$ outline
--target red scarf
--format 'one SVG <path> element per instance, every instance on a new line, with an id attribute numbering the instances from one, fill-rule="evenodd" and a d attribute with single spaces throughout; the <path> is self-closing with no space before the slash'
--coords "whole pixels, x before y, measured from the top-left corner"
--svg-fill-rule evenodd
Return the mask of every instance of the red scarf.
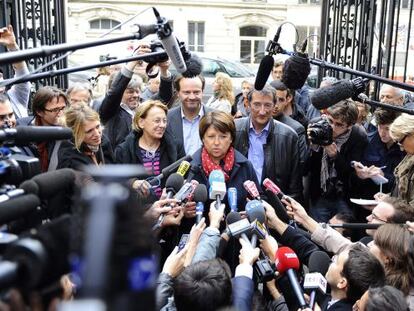
<path id="1" fill-rule="evenodd" d="M 201 157 L 202 163 L 202 167 L 207 177 L 208 176 L 209 176 L 212 171 L 215 170 L 219 170 L 223 172 L 226 181 L 228 181 L 230 177 L 230 173 L 234 165 L 235 157 L 234 147 L 230 147 L 223 160 L 224 161 L 224 165 L 223 167 L 218 164 L 214 163 L 210 156 L 206 150 L 204 146 L 202 149 Z"/>

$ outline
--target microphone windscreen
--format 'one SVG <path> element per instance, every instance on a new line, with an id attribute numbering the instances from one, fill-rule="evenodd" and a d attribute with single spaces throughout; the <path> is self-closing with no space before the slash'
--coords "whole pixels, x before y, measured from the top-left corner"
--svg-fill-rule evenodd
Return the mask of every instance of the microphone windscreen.
<path id="1" fill-rule="evenodd" d="M 327 108 L 345 99 L 352 97 L 354 94 L 354 87 L 351 81 L 347 80 L 341 80 L 334 83 L 330 86 L 320 88 L 314 91 L 310 96 L 312 104 L 319 110 Z"/>
<path id="2" fill-rule="evenodd" d="M 63 191 L 69 190 L 73 188 L 75 180 L 75 174 L 73 170 L 68 168 L 65 168 L 54 171 L 43 173 L 35 176 L 31 179 L 38 185 L 39 190 L 38 194 L 41 199 L 45 199 L 49 198 L 53 196 L 57 193 Z"/>
<path id="3" fill-rule="evenodd" d="M 185 60 L 186 66 L 187 66 L 187 70 L 181 74 L 183 77 L 190 78 L 197 76 L 201 74 L 203 65 L 202 66 L 202 61 L 200 57 L 194 53 L 191 53 L 189 58 Z"/>
<path id="4" fill-rule="evenodd" d="M 172 191 L 173 193 L 177 193 L 183 185 L 184 184 L 184 180 L 183 176 L 182 176 L 177 173 L 173 173 L 168 177 L 166 181 L 166 185 L 167 191 Z"/>
<path id="5" fill-rule="evenodd" d="M 37 184 L 32 180 L 27 180 L 20 184 L 19 188 L 24 190 L 26 194 L 29 193 L 33 194 L 38 195 L 39 191 L 39 188 Z"/>
<path id="6" fill-rule="evenodd" d="M 205 185 L 203 184 L 198 184 L 195 189 L 194 191 L 193 198 L 195 202 L 203 202 L 203 203 L 207 201 L 208 197 L 207 189 Z"/>
<path id="7" fill-rule="evenodd" d="M 40 204 L 40 200 L 36 195 L 32 194 L 25 194 L 8 200 L 0 203 L 0 224 L 4 224 L 18 219 L 26 216 L 37 208 Z"/>
<path id="8" fill-rule="evenodd" d="M 225 182 L 225 178 L 223 172 L 220 170 L 212 170 L 209 176 L 209 183 L 211 184 L 213 182 Z"/>
<path id="9" fill-rule="evenodd" d="M 16 132 L 14 139 L 15 145 L 18 146 L 22 146 L 27 145 L 32 142 L 41 142 L 57 140 L 63 140 L 72 138 L 72 130 L 69 128 L 54 126 L 18 126 L 15 128 Z"/>
<path id="10" fill-rule="evenodd" d="M 274 61 L 273 57 L 269 55 L 265 55 L 261 61 L 258 70 L 255 81 L 255 89 L 258 90 L 262 90 L 264 87 L 266 83 L 273 68 L 274 62 Z"/>
<path id="11" fill-rule="evenodd" d="M 328 270 L 331 260 L 327 253 L 326 253 L 322 251 L 315 251 L 310 255 L 308 263 L 309 273 L 317 272 L 321 273 L 324 276 Z"/>
<path id="12" fill-rule="evenodd" d="M 283 68 L 282 82 L 290 89 L 296 90 L 302 88 L 306 81 L 311 69 L 310 66 L 309 59 L 304 54 L 302 55 L 296 53 L 288 58 L 285 62 Z"/>
<path id="13" fill-rule="evenodd" d="M 242 219 L 240 214 L 237 212 L 233 212 L 233 211 L 229 213 L 228 214 L 226 218 L 226 224 L 229 225 L 236 222 L 241 220 Z"/>
<path id="14" fill-rule="evenodd" d="M 265 223 L 265 210 L 263 205 L 260 201 L 256 200 L 252 200 L 247 203 L 245 209 L 246 210 L 249 221 L 252 222 L 256 219 L 261 223 Z"/>
<path id="15" fill-rule="evenodd" d="M 299 260 L 296 254 L 291 248 L 287 247 L 280 247 L 276 252 L 275 258 L 275 262 L 276 266 L 278 272 L 282 274 L 288 270 L 290 269 L 299 270 L 300 264 Z"/>
<path id="16" fill-rule="evenodd" d="M 267 200 L 269 204 L 273 207 L 278 218 L 282 221 L 288 224 L 291 219 L 287 213 L 285 207 L 278 197 L 273 191 L 267 190 L 265 192 L 267 196 Z"/>

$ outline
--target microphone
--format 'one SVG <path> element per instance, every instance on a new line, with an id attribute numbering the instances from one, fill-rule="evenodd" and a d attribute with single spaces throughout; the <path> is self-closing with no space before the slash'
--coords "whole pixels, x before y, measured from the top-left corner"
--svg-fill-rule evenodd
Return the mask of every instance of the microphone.
<path id="1" fill-rule="evenodd" d="M 157 176 L 155 176 L 147 180 L 148 181 L 150 185 L 155 186 L 159 185 L 162 179 L 167 177 L 171 175 L 173 172 L 177 170 L 183 161 L 189 161 L 193 160 L 191 155 L 187 155 L 179 159 L 173 163 L 161 170 L 161 174 Z"/>
<path id="2" fill-rule="evenodd" d="M 5 224 L 11 221 L 13 221 L 25 216 L 36 209 L 40 204 L 40 199 L 36 195 L 32 194 L 25 194 L 8 200 L 0 203 L 0 224 Z"/>
<path id="3" fill-rule="evenodd" d="M 311 94 L 310 98 L 312 103 L 316 108 L 320 110 L 325 109 L 341 101 L 342 100 L 357 96 L 365 90 L 365 83 L 363 78 L 357 78 L 352 80 L 340 80 L 334 83 L 330 86 L 325 87 L 317 89 Z"/>
<path id="4" fill-rule="evenodd" d="M 208 198 L 206 185 L 202 184 L 198 184 L 194 191 L 194 195 L 193 196 L 196 203 L 196 221 L 197 225 L 200 222 L 203 215 L 204 209 L 204 202 L 206 202 Z"/>
<path id="5" fill-rule="evenodd" d="M 280 25 L 277 30 L 274 39 L 270 40 L 266 48 L 268 55 L 265 55 L 261 61 L 259 66 L 255 81 L 255 86 L 254 84 L 256 90 L 262 90 L 266 83 L 271 72 L 273 68 L 274 62 L 273 55 L 279 52 L 282 52 L 283 50 L 278 42 L 281 33 L 282 25 Z"/>
<path id="6" fill-rule="evenodd" d="M 27 194 L 31 193 L 32 194 L 38 195 L 39 191 L 39 187 L 38 187 L 37 183 L 30 179 L 25 181 L 19 185 L 19 188 L 25 190 L 23 191 Z"/>
<path id="7" fill-rule="evenodd" d="M 302 289 L 300 286 L 295 273 L 295 270 L 298 270 L 300 266 L 299 260 L 295 252 L 291 248 L 287 247 L 281 247 L 276 251 L 275 258 L 275 264 L 278 272 L 282 274 L 286 273 L 288 277 L 293 290 L 301 308 L 305 308 L 307 306 Z"/>
<path id="8" fill-rule="evenodd" d="M 75 174 L 73 170 L 68 168 L 66 168 L 44 173 L 35 176 L 31 179 L 37 185 L 38 189 L 38 194 L 41 199 L 47 199 L 53 196 L 57 193 L 61 191 L 69 191 L 73 188 L 75 180 Z"/>
<path id="9" fill-rule="evenodd" d="M 267 192 L 273 194 L 268 196 L 269 202 L 275 210 L 275 211 L 277 215 L 283 222 L 288 223 L 292 220 L 291 219 L 287 213 L 284 205 L 280 200 L 280 198 L 282 198 L 286 197 L 277 185 L 272 181 L 268 178 L 266 178 L 263 182 L 263 186 L 264 186 Z"/>
<path id="10" fill-rule="evenodd" d="M 17 126 L 16 128 L 8 129 L 4 129 L 0 130 L 0 142 L 6 145 L 24 146 L 33 143 L 50 141 L 71 139 L 73 134 L 71 129 L 63 127 L 55 126 Z"/>
<path id="11" fill-rule="evenodd" d="M 71 225 L 71 217 L 68 215 L 64 215 L 38 228 L 35 233 L 31 236 L 20 239 L 8 247 L 0 264 L 0 288 L 5 289 L 14 286 L 26 289 L 35 289 L 58 280 L 61 276 L 69 271 L 69 264 L 67 258 L 69 251 L 69 241 Z"/>
<path id="12" fill-rule="evenodd" d="M 185 177 L 185 176 L 190 168 L 191 165 L 190 164 L 188 161 L 182 161 L 177 170 L 177 173 L 183 177 Z"/>
<path id="13" fill-rule="evenodd" d="M 210 173 L 209 178 L 209 182 L 210 186 L 209 191 L 209 198 L 212 200 L 216 200 L 216 209 L 217 209 L 221 206 L 221 202 L 223 199 L 226 193 L 226 187 L 224 175 L 222 171 L 220 170 L 214 170 Z"/>
<path id="14" fill-rule="evenodd" d="M 328 270 L 330 265 L 331 261 L 329 257 L 325 252 L 321 251 L 315 251 L 310 255 L 308 265 L 309 273 L 305 275 L 304 285 L 304 289 L 310 291 L 310 300 L 309 305 L 313 311 L 316 300 L 316 296 L 318 292 L 322 294 L 326 294 L 327 285 L 327 281 L 324 276 Z"/>
<path id="15" fill-rule="evenodd" d="M 202 67 L 203 67 L 201 58 L 196 54 L 189 51 L 184 43 L 180 43 L 181 47 L 181 51 L 183 55 L 187 69 L 186 71 L 182 73 L 182 76 L 187 78 L 191 78 L 200 75 L 202 71 Z"/>
<path id="16" fill-rule="evenodd" d="M 172 63 L 178 72 L 183 73 L 187 70 L 186 62 L 185 64 L 184 60 L 183 55 L 180 49 L 178 41 L 172 33 L 171 27 L 166 19 L 160 16 L 159 12 L 153 7 L 153 12 L 156 17 L 158 25 L 157 35 L 161 42 L 166 52 Z"/>
<path id="17" fill-rule="evenodd" d="M 187 201 L 187 198 L 192 195 L 193 192 L 195 188 L 198 184 L 198 181 L 192 180 L 193 181 L 189 182 L 184 183 L 184 184 L 175 195 L 174 198 L 181 202 Z"/>
<path id="18" fill-rule="evenodd" d="M 249 180 L 248 180 L 244 182 L 243 185 L 245 189 L 253 199 L 260 200 L 261 200 L 260 195 L 255 183 L 253 181 Z"/>
<path id="19" fill-rule="evenodd" d="M 382 227 L 383 223 L 344 223 L 342 224 L 328 224 L 331 228 L 335 228 L 354 229 L 356 230 L 361 229 L 378 229 L 381 225 Z M 399 225 L 403 225 L 405 224 L 401 224 Z"/>
<path id="20" fill-rule="evenodd" d="M 258 236 L 263 239 L 265 237 L 266 231 L 262 224 L 265 223 L 266 218 L 265 214 L 265 210 L 262 203 L 257 200 L 252 200 L 247 203 L 245 208 L 247 213 L 248 220 L 252 223 L 251 227 L 253 232 L 250 242 L 253 248 L 256 248 L 257 240 Z M 264 228 L 264 233 L 263 231 Z"/>
<path id="21" fill-rule="evenodd" d="M 247 242 L 251 245 L 251 242 L 246 234 L 250 234 L 251 232 L 251 225 L 247 218 L 241 219 L 241 216 L 238 217 L 234 214 L 239 214 L 235 212 L 230 212 L 226 218 L 226 223 L 228 224 L 227 229 L 227 231 L 231 237 L 237 238 L 240 236 Z"/>
<path id="22" fill-rule="evenodd" d="M 173 173 L 168 177 L 166 181 L 167 199 L 171 198 L 180 190 L 183 185 L 184 181 L 183 177 L 177 173 Z M 152 230 L 155 230 L 161 227 L 161 225 L 165 217 L 164 213 L 159 216 L 159 217 L 155 225 L 153 226 Z"/>
<path id="23" fill-rule="evenodd" d="M 311 71 L 310 64 L 307 54 L 303 51 L 299 52 L 294 52 L 284 63 L 283 69 L 282 82 L 290 89 L 296 90 L 302 88 L 306 81 Z"/>
<path id="24" fill-rule="evenodd" d="M 237 212 L 238 210 L 237 203 L 238 205 L 237 198 L 237 189 L 234 187 L 229 187 L 227 193 L 228 197 L 228 201 L 230 208 L 231 211 L 233 212 Z"/>
<path id="25" fill-rule="evenodd" d="M 193 201 L 194 195 L 195 190 L 196 188 L 199 184 L 199 182 L 195 180 L 192 180 L 190 181 L 191 185 L 191 189 L 187 196 L 181 201 L 185 203 L 188 202 Z"/>

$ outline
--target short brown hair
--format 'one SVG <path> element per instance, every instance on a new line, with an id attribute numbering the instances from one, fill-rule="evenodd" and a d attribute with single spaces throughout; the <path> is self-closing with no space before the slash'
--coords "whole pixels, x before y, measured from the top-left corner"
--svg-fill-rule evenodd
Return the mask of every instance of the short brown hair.
<path id="1" fill-rule="evenodd" d="M 202 140 L 204 136 L 209 127 L 212 126 L 217 130 L 223 133 L 230 132 L 233 142 L 235 141 L 236 131 L 235 125 L 233 117 L 229 114 L 225 112 L 221 111 L 211 111 L 206 114 L 200 121 L 199 126 L 199 135 Z"/>
<path id="2" fill-rule="evenodd" d="M 46 104 L 55 98 L 60 98 L 60 97 L 64 98 L 66 106 L 69 106 L 69 102 L 67 97 L 65 93 L 61 90 L 55 87 L 51 86 L 47 86 L 40 88 L 35 94 L 33 98 L 32 105 L 32 109 L 34 114 L 37 115 L 37 112 L 40 112 L 45 110 Z"/>
<path id="3" fill-rule="evenodd" d="M 140 134 L 142 133 L 142 129 L 139 126 L 139 121 L 140 119 L 144 119 L 147 117 L 149 110 L 155 107 L 161 108 L 165 113 L 167 116 L 168 110 L 167 106 L 160 101 L 158 100 L 147 100 L 139 105 L 136 110 L 133 120 L 132 126 L 133 130 L 139 133 Z"/>
<path id="4" fill-rule="evenodd" d="M 180 84 L 181 80 L 186 79 L 199 78 L 202 83 L 202 89 L 204 92 L 205 83 L 205 79 L 201 74 L 194 77 L 190 78 L 185 77 L 181 75 L 179 75 L 175 78 L 174 83 L 175 90 L 178 92 L 180 91 Z"/>
<path id="5" fill-rule="evenodd" d="M 382 125 L 391 124 L 401 113 L 399 112 L 381 108 L 379 108 L 375 110 L 374 115 L 375 120 L 378 125 Z"/>
<path id="6" fill-rule="evenodd" d="M 349 127 L 349 125 L 353 125 L 357 122 L 358 116 L 358 110 L 356 105 L 352 100 L 346 99 L 348 100 L 343 100 L 330 107 L 327 109 L 327 113 L 333 118 L 338 119 L 346 123 Z"/>

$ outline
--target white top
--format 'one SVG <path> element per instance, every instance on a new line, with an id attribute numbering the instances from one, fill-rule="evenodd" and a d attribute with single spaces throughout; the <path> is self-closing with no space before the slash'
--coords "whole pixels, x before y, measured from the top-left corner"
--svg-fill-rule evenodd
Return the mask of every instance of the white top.
<path id="1" fill-rule="evenodd" d="M 216 98 L 213 96 L 211 97 L 210 97 L 206 105 L 205 106 L 211 109 L 216 110 L 224 111 L 225 112 L 231 114 L 231 108 L 232 108 L 231 104 L 228 100 L 222 99 L 221 100 Z"/>

